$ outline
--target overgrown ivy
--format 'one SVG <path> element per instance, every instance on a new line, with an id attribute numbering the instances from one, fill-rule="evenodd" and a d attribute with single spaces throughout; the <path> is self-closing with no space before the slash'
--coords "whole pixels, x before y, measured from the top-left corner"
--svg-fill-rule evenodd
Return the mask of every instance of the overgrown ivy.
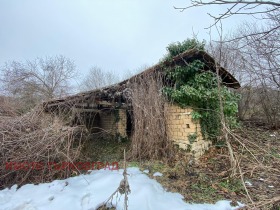
<path id="1" fill-rule="evenodd" d="M 195 110 L 192 114 L 193 119 L 200 121 L 202 133 L 206 139 L 214 140 L 220 135 L 221 125 L 220 114 L 219 93 L 223 101 L 223 111 L 228 125 L 232 127 L 237 125 L 236 117 L 238 109 L 237 103 L 239 99 L 239 96 L 232 92 L 227 88 L 223 86 L 218 91 L 218 81 L 215 73 L 208 71 L 200 71 L 204 68 L 204 63 L 198 59 L 185 66 L 176 66 L 171 69 L 166 67 L 166 75 L 168 79 L 172 81 L 173 87 L 167 86 L 163 89 L 164 92 L 170 100 L 182 107 L 190 106 Z M 167 47 L 168 53 L 165 59 L 175 56 L 187 50 L 193 49 L 204 50 L 204 43 L 193 39 L 188 39 L 181 43 L 173 43 Z"/>
<path id="2" fill-rule="evenodd" d="M 188 39 L 181 42 L 176 42 L 172 43 L 167 46 L 167 50 L 168 52 L 164 59 L 167 60 L 174 57 L 175 56 L 181 53 L 191 49 L 204 50 L 205 44 L 205 42 L 199 42 L 195 39 Z"/>

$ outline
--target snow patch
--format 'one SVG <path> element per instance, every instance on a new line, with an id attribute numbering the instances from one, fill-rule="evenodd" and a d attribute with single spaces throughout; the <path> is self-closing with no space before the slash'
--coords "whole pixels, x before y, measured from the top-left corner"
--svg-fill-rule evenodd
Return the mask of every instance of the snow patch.
<path id="1" fill-rule="evenodd" d="M 244 183 L 249 186 L 252 186 L 252 183 L 248 181 L 245 181 Z"/>
<path id="2" fill-rule="evenodd" d="M 145 172 L 143 173 L 149 174 L 149 170 L 147 169 L 142 171 Z"/>
<path id="3" fill-rule="evenodd" d="M 152 175 L 155 177 L 161 177 L 163 174 L 159 172 L 156 172 Z"/>
<path id="4" fill-rule="evenodd" d="M 65 180 L 56 180 L 50 183 L 44 183 L 36 185 L 28 184 L 23 186 L 17 190 L 17 186 L 0 191 L 0 210 L 47 210 L 51 209 L 68 210 L 95 210 L 105 202 L 117 188 L 120 182 L 123 178 L 123 170 L 116 171 L 102 170 L 95 170 L 88 174 L 69 178 Z M 130 185 L 131 192 L 128 196 L 129 200 L 129 210 L 168 210 L 172 209 L 181 210 L 234 210 L 244 206 L 238 202 L 239 206 L 233 208 L 230 204 L 230 201 L 219 201 L 215 204 L 191 204 L 183 201 L 183 196 L 178 193 L 167 192 L 156 180 L 151 179 L 137 168 L 128 168 L 128 181 Z M 124 196 L 119 194 L 112 199 L 112 204 L 118 210 L 124 209 Z M 154 174 L 162 174 L 158 172 Z"/>

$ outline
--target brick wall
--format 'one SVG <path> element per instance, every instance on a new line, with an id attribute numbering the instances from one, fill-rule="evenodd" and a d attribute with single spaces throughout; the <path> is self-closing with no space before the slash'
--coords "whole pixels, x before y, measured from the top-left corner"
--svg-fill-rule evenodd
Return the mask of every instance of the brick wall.
<path id="1" fill-rule="evenodd" d="M 114 135 L 118 134 L 122 137 L 126 137 L 126 131 L 127 119 L 126 110 L 120 109 L 119 110 L 111 111 L 104 111 L 100 113 L 100 125 L 101 129 Z"/>
<path id="2" fill-rule="evenodd" d="M 203 139 L 201 132 L 200 124 L 192 120 L 191 113 L 193 110 L 190 108 L 180 108 L 179 106 L 170 104 L 166 104 L 166 110 L 167 134 L 168 138 L 170 139 L 181 148 L 185 150 L 189 151 L 193 153 L 195 158 L 199 157 L 208 149 L 211 144 L 211 142 Z"/>
<path id="3" fill-rule="evenodd" d="M 118 112 L 119 118 L 116 124 L 116 127 L 117 133 L 121 135 L 121 137 L 127 137 L 127 130 L 126 132 L 127 126 L 127 117 L 126 110 L 122 109 L 119 109 Z"/>
<path id="4" fill-rule="evenodd" d="M 191 112 L 194 111 L 190 108 L 180 108 L 179 106 L 170 104 L 166 104 L 165 108 L 167 127 L 167 135 L 169 139 L 170 139 L 182 149 L 189 151 L 194 154 L 195 159 L 199 157 L 208 149 L 211 144 L 211 142 L 203 139 L 201 132 L 201 128 L 199 122 L 192 121 Z M 127 125 L 127 115 L 125 109 L 121 109 L 113 111 L 102 111 L 100 114 L 100 125 L 101 129 L 114 135 L 118 134 L 122 137 L 127 137 L 127 133 L 126 129 Z"/>
<path id="5" fill-rule="evenodd" d="M 113 112 L 109 111 L 102 111 L 100 114 L 100 125 L 101 129 L 106 131 L 107 132 L 111 133 L 114 132 L 115 118 L 115 116 Z"/>

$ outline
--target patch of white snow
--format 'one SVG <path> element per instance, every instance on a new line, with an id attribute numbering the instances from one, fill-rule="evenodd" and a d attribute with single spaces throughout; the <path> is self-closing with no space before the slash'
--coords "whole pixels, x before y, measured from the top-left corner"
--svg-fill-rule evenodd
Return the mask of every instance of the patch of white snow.
<path id="1" fill-rule="evenodd" d="M 159 177 L 163 175 L 163 174 L 159 172 L 156 172 L 152 175 L 155 177 Z"/>
<path id="2" fill-rule="evenodd" d="M 249 186 L 252 186 L 252 183 L 248 181 L 245 181 L 244 183 Z"/>
<path id="3" fill-rule="evenodd" d="M 145 172 L 143 173 L 149 174 L 149 170 L 147 169 L 142 171 Z"/>
<path id="4" fill-rule="evenodd" d="M 0 210 L 48 210 L 52 209 L 63 210 L 95 210 L 107 200 L 118 187 L 120 182 L 123 178 L 123 170 L 116 171 L 102 170 L 93 170 L 90 174 L 73 177 L 63 180 L 56 180 L 50 183 L 45 183 L 36 185 L 30 184 L 25 185 L 16 190 L 16 186 L 11 188 L 0 191 Z M 128 168 L 128 181 L 130 186 L 131 192 L 128 196 L 129 210 L 168 210 L 172 209 L 181 210 L 235 210 L 242 206 L 240 202 L 238 207 L 232 207 L 229 201 L 219 201 L 215 204 L 191 204 L 183 201 L 183 196 L 178 193 L 167 192 L 156 180 L 151 179 L 137 168 Z M 118 210 L 124 209 L 124 196 L 119 194 L 113 197 L 112 204 Z"/>

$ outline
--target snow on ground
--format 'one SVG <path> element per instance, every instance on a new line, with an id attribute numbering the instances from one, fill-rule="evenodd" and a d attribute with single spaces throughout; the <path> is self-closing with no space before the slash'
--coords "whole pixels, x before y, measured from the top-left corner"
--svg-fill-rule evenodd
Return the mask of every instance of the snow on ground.
<path id="1" fill-rule="evenodd" d="M 158 176 L 159 177 L 163 175 L 163 174 L 159 172 L 155 172 L 153 175 L 154 177 Z"/>
<path id="2" fill-rule="evenodd" d="M 87 175 L 81 175 L 63 180 L 56 180 L 50 183 L 45 183 L 37 185 L 29 184 L 23 186 L 18 189 L 16 185 L 11 188 L 0 191 L 0 210 L 94 210 L 100 206 L 117 188 L 123 177 L 123 170 L 116 171 L 102 170 L 96 170 Z M 128 168 L 128 179 L 131 191 L 129 195 L 129 210 L 215 210 L 230 210 L 239 208 L 230 206 L 230 201 L 220 201 L 215 204 L 190 204 L 183 201 L 183 196 L 177 193 L 166 192 L 161 185 L 155 180 L 151 179 L 137 168 Z M 115 196 L 112 203 L 117 207 L 116 210 L 123 210 L 123 200 L 124 196 L 117 195 L 118 197 Z"/>
<path id="3" fill-rule="evenodd" d="M 143 173 L 149 174 L 149 170 L 147 169 L 142 171 L 145 172 Z"/>

